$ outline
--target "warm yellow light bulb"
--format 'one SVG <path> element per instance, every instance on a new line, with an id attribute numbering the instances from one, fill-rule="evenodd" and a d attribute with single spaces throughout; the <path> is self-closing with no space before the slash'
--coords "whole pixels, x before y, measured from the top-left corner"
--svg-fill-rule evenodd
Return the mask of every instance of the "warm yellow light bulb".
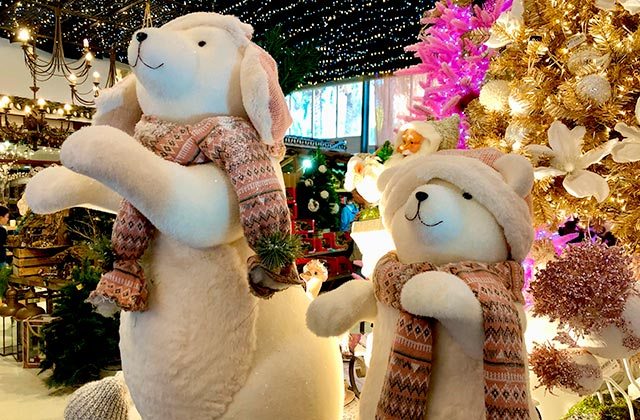
<path id="1" fill-rule="evenodd" d="M 85 57 L 86 60 L 88 61 L 92 61 L 94 57 L 93 56 L 91 52 L 87 52 L 86 56 Z"/>
<path id="2" fill-rule="evenodd" d="M 37 105 L 41 108 L 42 108 L 46 105 L 46 101 L 42 98 L 39 98 L 37 101 Z"/>
<path id="3" fill-rule="evenodd" d="M 68 112 L 72 109 L 71 105 L 67 104 L 65 104 L 63 108 L 64 108 L 64 111 Z"/>
<path id="4" fill-rule="evenodd" d="M 31 37 L 30 32 L 27 28 L 20 28 L 18 32 L 18 40 L 25 43 L 29 41 Z"/>
<path id="5" fill-rule="evenodd" d="M 24 109 L 24 112 L 27 114 L 31 113 L 31 107 L 30 105 L 26 105 Z"/>

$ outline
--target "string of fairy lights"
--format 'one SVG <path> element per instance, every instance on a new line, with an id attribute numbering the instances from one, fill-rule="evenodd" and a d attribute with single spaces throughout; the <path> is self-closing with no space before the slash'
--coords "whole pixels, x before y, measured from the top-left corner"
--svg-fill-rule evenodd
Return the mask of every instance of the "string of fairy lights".
<path id="1" fill-rule="evenodd" d="M 417 60 L 403 48 L 415 42 L 420 29 L 419 21 L 422 14 L 434 4 L 434 0 L 346 0 L 335 2 L 323 0 L 301 0 L 286 2 L 279 0 L 265 0 L 258 2 L 246 0 L 186 1 L 171 1 L 151 0 L 151 11 L 154 23 L 157 27 L 178 16 L 195 11 L 213 11 L 233 15 L 254 26 L 256 34 L 262 33 L 278 24 L 282 25 L 283 33 L 295 46 L 313 45 L 322 53 L 318 69 L 308 80 L 313 84 L 368 75 L 384 74 L 415 64 Z M 40 35 L 52 34 L 54 22 L 52 6 L 59 3 L 66 14 L 62 24 L 65 37 L 65 52 L 70 57 L 81 56 L 82 39 L 88 39 L 93 53 L 98 57 L 108 57 L 109 50 L 114 46 L 119 61 L 126 63 L 126 47 L 132 33 L 141 26 L 145 5 L 143 0 L 124 0 L 111 2 L 70 0 L 59 2 L 41 0 L 34 2 L 28 0 L 16 1 L 0 0 L 0 36 L 12 38 L 18 26 L 29 26 Z M 42 36 L 35 42 L 40 49 L 51 50 L 52 40 Z"/>

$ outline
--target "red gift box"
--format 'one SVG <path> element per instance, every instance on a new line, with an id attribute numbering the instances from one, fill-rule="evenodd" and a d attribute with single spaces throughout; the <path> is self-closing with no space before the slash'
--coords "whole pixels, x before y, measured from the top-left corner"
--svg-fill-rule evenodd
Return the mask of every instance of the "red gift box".
<path id="1" fill-rule="evenodd" d="M 301 241 L 301 246 L 303 254 L 308 255 L 306 254 L 311 254 L 316 252 L 316 242 L 315 238 L 302 238 Z"/>
<path id="2" fill-rule="evenodd" d="M 337 249 L 336 242 L 336 237 L 335 232 L 329 232 L 323 234 L 323 238 L 322 239 L 323 243 L 323 247 L 326 249 Z"/>
<path id="3" fill-rule="evenodd" d="M 293 234 L 310 234 L 314 233 L 315 229 L 315 221 L 312 219 L 297 219 L 299 220 L 294 220 L 293 225 Z"/>
<path id="4" fill-rule="evenodd" d="M 296 201 L 296 188 L 294 187 L 287 187 L 286 189 L 285 187 L 286 198 L 288 202 Z"/>
<path id="5" fill-rule="evenodd" d="M 288 203 L 289 210 L 291 219 L 293 220 L 297 219 L 298 215 L 298 207 L 296 202 L 295 201 L 293 202 Z"/>

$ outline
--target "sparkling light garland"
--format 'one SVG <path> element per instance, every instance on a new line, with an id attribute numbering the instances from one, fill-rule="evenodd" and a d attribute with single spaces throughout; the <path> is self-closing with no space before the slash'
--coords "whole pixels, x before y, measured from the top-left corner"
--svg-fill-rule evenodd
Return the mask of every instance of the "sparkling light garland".
<path id="1" fill-rule="evenodd" d="M 253 25 L 256 33 L 261 33 L 277 24 L 282 24 L 286 36 L 300 46 L 308 44 L 318 46 L 323 55 L 317 72 L 311 81 L 315 83 L 389 72 L 414 64 L 416 60 L 403 52 L 403 46 L 411 44 L 419 30 L 419 19 L 424 9 L 433 5 L 434 0 L 393 2 L 386 0 L 355 0 L 347 2 L 330 2 L 318 0 L 285 3 L 274 0 L 266 0 L 261 2 L 218 0 L 214 2 L 186 0 L 177 2 L 151 2 L 151 11 L 154 23 L 159 26 L 178 16 L 195 11 L 213 11 L 237 16 L 242 20 Z M 71 3 L 67 6 L 73 13 L 65 21 L 63 30 L 69 39 L 89 39 L 98 56 L 107 56 L 110 47 L 116 45 L 118 61 L 126 62 L 126 47 L 133 32 L 141 27 L 145 2 L 112 2 L 84 1 Z M 0 0 L 0 8 L 9 10 L 4 19 L 0 18 L 0 27 L 14 28 L 21 24 L 35 23 L 42 28 L 41 33 L 52 32 L 53 16 L 48 9 L 36 3 Z M 37 45 L 45 49 L 52 44 L 49 39 L 37 39 Z M 4 37 L 12 35 L 5 30 Z"/>

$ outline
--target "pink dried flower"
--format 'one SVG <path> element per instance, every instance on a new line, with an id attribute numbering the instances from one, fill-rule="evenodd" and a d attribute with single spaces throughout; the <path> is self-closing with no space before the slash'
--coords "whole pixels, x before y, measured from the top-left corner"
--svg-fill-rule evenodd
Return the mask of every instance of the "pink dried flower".
<path id="1" fill-rule="evenodd" d="M 609 247 L 600 242 L 586 242 L 568 246 L 560 257 L 548 263 L 545 269 L 539 271 L 530 289 L 535 302 L 533 312 L 534 316 L 548 316 L 552 321 L 556 320 L 571 327 L 577 334 L 586 334 L 599 331 L 605 326 L 613 324 L 624 328 L 622 314 L 627 298 L 633 293 L 637 293 L 634 288 L 636 282 L 631 269 L 631 259 L 620 246 Z"/>

